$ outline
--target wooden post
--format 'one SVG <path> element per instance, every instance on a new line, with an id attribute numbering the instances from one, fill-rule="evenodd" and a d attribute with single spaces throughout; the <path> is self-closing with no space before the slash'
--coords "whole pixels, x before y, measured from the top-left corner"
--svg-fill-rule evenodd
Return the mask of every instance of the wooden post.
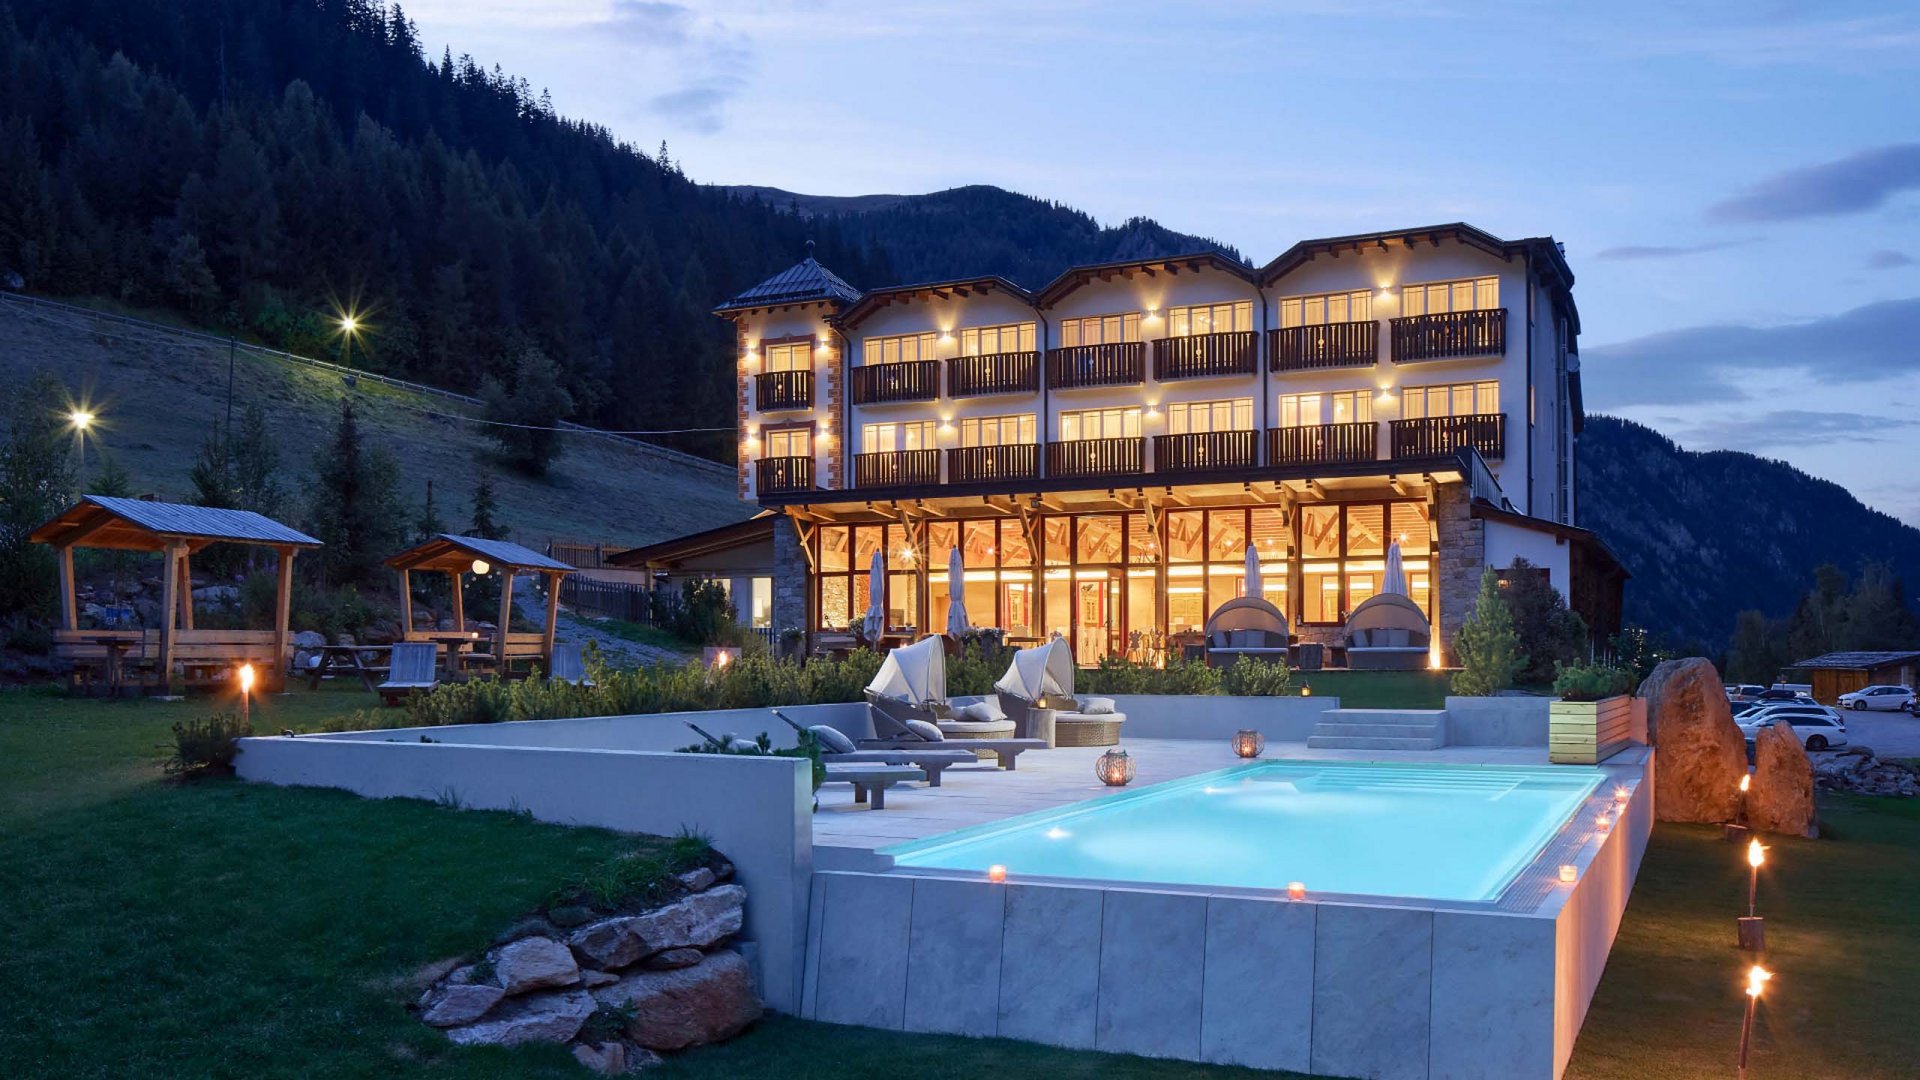
<path id="1" fill-rule="evenodd" d="M 169 542 L 163 550 L 162 601 L 161 607 L 160 652 L 158 659 L 158 676 L 162 693 L 170 693 L 177 620 L 180 608 L 178 564 L 183 555 L 183 545 Z"/>
<path id="2" fill-rule="evenodd" d="M 194 630 L 194 612 L 190 566 L 190 553 L 184 549 L 180 553 L 177 571 L 180 579 L 179 587 L 180 613 L 180 628 L 186 630 Z"/>
<path id="3" fill-rule="evenodd" d="M 289 546 L 279 548 L 276 601 L 274 662 L 272 671 L 267 675 L 267 684 L 284 690 L 284 678 L 290 659 L 290 609 L 293 562 L 298 550 Z"/>
<path id="4" fill-rule="evenodd" d="M 543 644 L 544 670 L 551 676 L 555 640 L 561 575 L 556 572 L 549 572 L 545 575 L 547 583 L 546 609 Z"/>
<path id="5" fill-rule="evenodd" d="M 453 628 L 456 632 L 466 633 L 462 580 L 460 571 L 456 569 L 447 571 L 450 584 L 450 592 L 452 608 Z"/>
<path id="6" fill-rule="evenodd" d="M 505 678 L 507 673 L 507 638 L 510 627 L 515 576 L 511 568 L 500 567 L 499 571 L 503 578 L 501 589 L 501 601 L 496 631 L 495 650 L 497 669 L 501 678 Z"/>
<path id="7" fill-rule="evenodd" d="M 415 623 L 409 570 L 401 567 L 399 573 L 403 620 L 403 628 L 402 641 L 413 641 Z"/>
<path id="8" fill-rule="evenodd" d="M 72 551 L 71 546 L 62 546 L 56 549 L 56 555 L 61 607 L 62 628 L 69 631 L 77 630 L 78 611 Z"/>

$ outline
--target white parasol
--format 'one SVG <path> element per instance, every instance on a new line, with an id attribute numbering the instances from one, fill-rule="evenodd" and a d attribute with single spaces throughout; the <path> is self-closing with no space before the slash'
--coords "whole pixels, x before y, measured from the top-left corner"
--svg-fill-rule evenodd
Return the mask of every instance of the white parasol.
<path id="1" fill-rule="evenodd" d="M 1405 596 L 1409 594 L 1399 542 L 1395 541 L 1388 548 L 1381 592 Z"/>
<path id="2" fill-rule="evenodd" d="M 950 552 L 948 571 L 949 608 L 947 616 L 946 634 L 958 638 L 969 630 L 968 614 L 964 602 L 964 568 L 962 550 L 956 545 Z"/>
<path id="3" fill-rule="evenodd" d="M 869 587 L 870 601 L 862 623 L 863 633 L 868 642 L 877 642 L 884 634 L 886 627 L 886 615 L 885 600 L 886 578 L 883 551 L 876 550 L 871 561 Z"/>

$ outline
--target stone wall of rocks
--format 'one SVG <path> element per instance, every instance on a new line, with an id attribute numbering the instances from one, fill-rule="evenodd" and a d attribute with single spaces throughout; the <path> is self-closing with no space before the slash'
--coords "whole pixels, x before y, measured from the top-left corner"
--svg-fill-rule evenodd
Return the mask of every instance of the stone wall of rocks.
<path id="1" fill-rule="evenodd" d="M 1884 797 L 1920 797 L 1920 778 L 1916 778 L 1914 770 L 1903 762 L 1879 759 L 1869 747 L 1856 744 L 1827 756 L 1814 766 L 1814 780 L 1817 785 L 1826 789 Z"/>
<path id="2" fill-rule="evenodd" d="M 748 963 L 732 946 L 743 925 L 744 888 L 730 882 L 731 867 L 721 862 L 719 871 L 704 866 L 677 876 L 675 900 L 652 909 L 606 916 L 581 908 L 556 908 L 517 923 L 478 961 L 453 968 L 428 987 L 415 1006 L 421 1019 L 461 1045 L 514 1045 L 531 1041 L 569 1044 L 580 1063 L 608 1076 L 636 1071 L 660 1060 L 659 1053 L 720 1041 L 737 1034 L 762 1015 Z"/>

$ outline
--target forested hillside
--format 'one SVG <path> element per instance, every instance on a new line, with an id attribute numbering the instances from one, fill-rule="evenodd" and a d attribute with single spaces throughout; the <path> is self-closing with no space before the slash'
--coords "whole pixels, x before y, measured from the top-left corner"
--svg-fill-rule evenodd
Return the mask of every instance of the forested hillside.
<path id="1" fill-rule="evenodd" d="M 1871 563 L 1882 563 L 1909 586 L 1920 585 L 1920 531 L 1867 507 L 1839 485 L 1813 477 L 1784 463 L 1734 451 L 1691 452 L 1643 425 L 1606 416 L 1592 416 L 1579 443 L 1580 522 L 1603 536 L 1634 575 L 1627 592 L 1626 619 L 1682 640 L 1693 639 L 1715 647 L 1727 644 L 1739 611 L 1756 608 L 1772 619 L 1788 617 L 1815 582 L 1815 569 L 1827 563 L 1855 575 Z"/>

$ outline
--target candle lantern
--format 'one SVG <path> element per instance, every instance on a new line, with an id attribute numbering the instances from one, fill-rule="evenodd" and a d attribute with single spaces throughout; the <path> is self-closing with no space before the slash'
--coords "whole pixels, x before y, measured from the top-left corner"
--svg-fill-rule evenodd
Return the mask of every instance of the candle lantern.
<path id="1" fill-rule="evenodd" d="M 1096 775 L 1105 785 L 1118 787 L 1127 785 L 1134 777 L 1135 769 L 1133 761 L 1125 750 L 1114 749 L 1106 751 L 1096 761 Z"/>
<path id="2" fill-rule="evenodd" d="M 1577 881 L 1578 877 L 1578 871 L 1576 866 L 1572 864 L 1562 864 L 1559 869 L 1559 880 L 1564 883 L 1573 883 Z"/>
<path id="3" fill-rule="evenodd" d="M 1236 732 L 1232 741 L 1233 752 L 1240 758 L 1254 758 L 1259 756 L 1264 748 L 1264 737 L 1260 732 L 1250 729 L 1243 729 Z"/>
<path id="4" fill-rule="evenodd" d="M 990 882 L 997 883 L 1005 883 L 1007 874 L 1006 866 L 999 864 L 994 864 L 988 868 L 987 875 Z"/>
<path id="5" fill-rule="evenodd" d="M 1303 682 L 1301 686 L 1300 695 L 1303 697 L 1310 697 L 1312 694 L 1312 689 L 1310 684 Z"/>
<path id="6" fill-rule="evenodd" d="M 1287 894 L 1289 899 L 1293 901 L 1300 901 L 1306 899 L 1306 888 L 1302 882 L 1295 881 L 1289 883 L 1287 887 Z"/>

